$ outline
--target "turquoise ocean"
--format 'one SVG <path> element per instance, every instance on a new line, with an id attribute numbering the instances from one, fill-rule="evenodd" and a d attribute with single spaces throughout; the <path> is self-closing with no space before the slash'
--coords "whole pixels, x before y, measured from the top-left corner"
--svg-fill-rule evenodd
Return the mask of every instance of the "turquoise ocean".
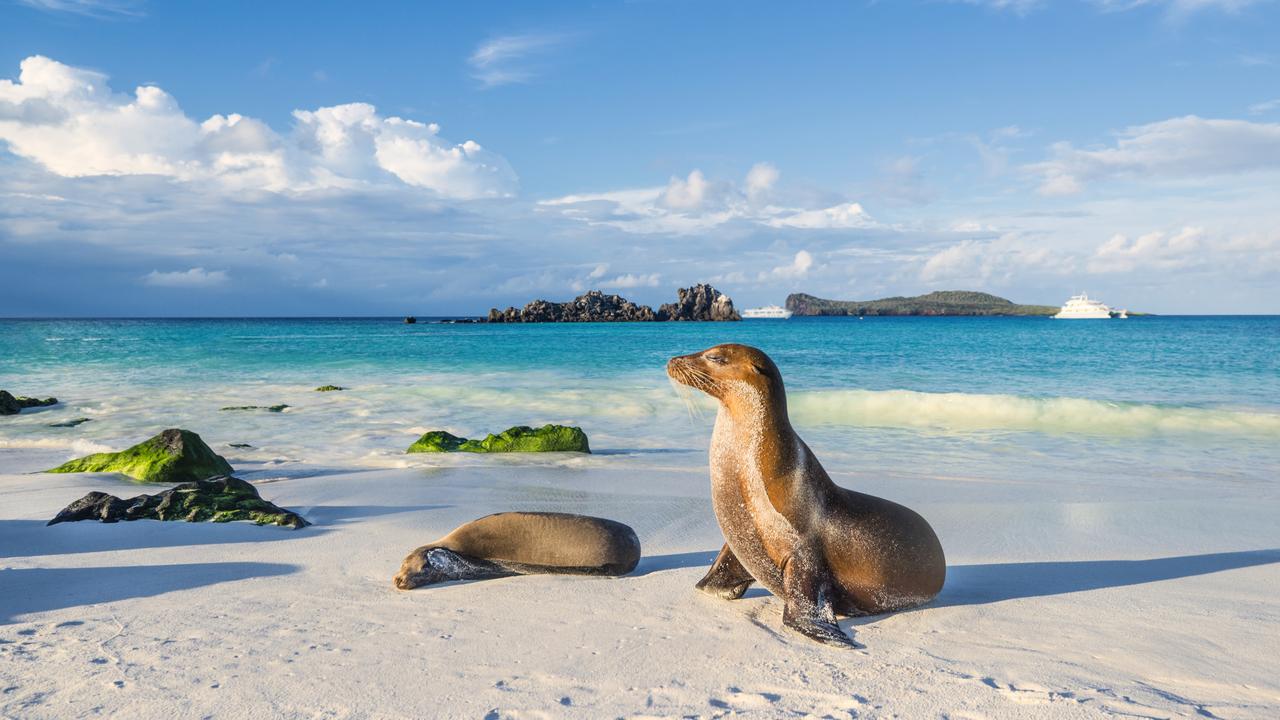
<path id="1" fill-rule="evenodd" d="M 1042 318 L 804 318 L 723 323 L 659 323 L 504 325 L 435 323 L 404 324 L 398 319 L 0 320 L 0 387 L 16 394 L 59 397 L 58 406 L 0 419 L 0 472 L 27 472 L 91 451 L 123 448 L 170 426 L 193 429 L 253 478 L 288 477 L 359 468 L 424 467 L 461 463 L 551 464 L 569 468 L 684 469 L 703 467 L 715 406 L 703 399 L 685 400 L 663 373 L 667 358 L 727 341 L 751 344 L 769 352 L 784 373 L 793 423 L 837 478 L 856 485 L 859 477 L 925 477 L 947 482 L 1008 482 L 1051 493 L 1056 486 L 1131 485 L 1273 484 L 1280 470 L 1280 317 L 1143 317 L 1108 321 L 1058 321 Z M 405 456 L 403 451 L 420 433 L 436 428 L 471 437 L 515 425 L 550 422 L 583 426 L 596 453 L 588 458 Z M 223 411 L 224 406 L 289 404 L 286 412 Z M 58 429 L 49 425 L 82 416 L 91 422 Z M 324 383 L 344 386 L 343 392 L 314 393 Z"/>

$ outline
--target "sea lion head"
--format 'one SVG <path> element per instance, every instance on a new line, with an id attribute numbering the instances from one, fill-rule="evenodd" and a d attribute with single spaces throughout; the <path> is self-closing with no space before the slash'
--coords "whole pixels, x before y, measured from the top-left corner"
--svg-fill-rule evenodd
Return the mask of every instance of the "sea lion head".
<path id="1" fill-rule="evenodd" d="M 410 552 L 405 558 L 399 571 L 392 580 L 398 589 L 405 590 L 453 579 L 452 565 L 449 561 L 452 553 L 440 548 L 423 547 Z"/>
<path id="2" fill-rule="evenodd" d="M 732 398 L 748 387 L 755 390 L 759 396 L 776 401 L 785 398 L 780 370 L 763 351 L 750 346 L 730 343 L 714 346 L 703 351 L 672 358 L 667 365 L 667 374 L 677 382 L 702 391 L 728 404 Z"/>

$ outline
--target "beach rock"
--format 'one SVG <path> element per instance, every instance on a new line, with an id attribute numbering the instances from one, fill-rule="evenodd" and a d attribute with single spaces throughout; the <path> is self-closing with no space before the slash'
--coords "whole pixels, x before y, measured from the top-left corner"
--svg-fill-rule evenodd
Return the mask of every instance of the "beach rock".
<path id="1" fill-rule="evenodd" d="M 342 391 L 347 388 L 339 386 L 333 385 L 323 385 L 315 389 L 316 392 L 321 392 Z"/>
<path id="2" fill-rule="evenodd" d="M 37 407 L 50 406 L 58 403 L 57 399 L 52 397 L 43 399 L 34 398 L 23 396 L 15 396 L 4 390 L 0 390 L 0 415 L 11 415 L 19 413 L 23 409 Z"/>
<path id="3" fill-rule="evenodd" d="M 708 284 L 700 284 L 687 288 L 679 289 L 677 302 L 662 305 L 657 313 L 660 320 L 677 321 L 738 321 L 742 319 L 735 309 L 731 299 Z"/>
<path id="4" fill-rule="evenodd" d="M 609 295 L 592 290 L 567 303 L 556 303 L 543 300 L 536 300 L 526 305 L 519 315 L 519 322 L 600 322 L 651 321 L 655 319 L 652 307 L 637 305 L 618 295 Z M 511 313 L 503 313 L 504 320 Z"/>
<path id="5" fill-rule="evenodd" d="M 196 433 L 181 429 L 167 429 L 156 436 L 120 452 L 95 454 L 65 463 L 45 472 L 58 473 L 85 472 L 118 472 L 142 482 L 167 483 L 185 482 L 230 474 L 233 470 L 226 460 L 212 451 Z"/>
<path id="6" fill-rule="evenodd" d="M 536 299 L 519 310 L 511 306 L 504 311 L 494 308 L 489 311 L 487 321 L 492 323 L 537 322 L 643 322 L 670 320 L 711 320 L 726 321 L 741 320 L 733 307 L 732 300 L 709 285 L 702 284 L 679 290 L 677 302 L 663 305 L 657 313 L 649 306 L 636 304 L 616 294 L 607 295 L 597 290 L 592 290 L 568 302 L 559 303 Z"/>
<path id="7" fill-rule="evenodd" d="M 577 452 L 590 453 L 587 435 L 578 427 L 549 424 L 536 429 L 525 426 L 512 427 L 499 434 L 490 434 L 480 441 L 461 438 L 444 431 L 433 431 L 426 433 L 407 449 L 406 453 L 443 452 L 504 453 L 509 452 Z"/>
<path id="8" fill-rule="evenodd" d="M 79 417 L 73 419 L 55 423 L 48 424 L 47 426 L 53 428 L 64 428 L 75 427 L 84 423 L 91 422 L 90 418 Z"/>
<path id="9" fill-rule="evenodd" d="M 278 413 L 290 407 L 287 403 L 269 406 L 229 406 L 220 408 L 220 411 L 263 410 L 274 413 Z"/>
<path id="10" fill-rule="evenodd" d="M 101 492 L 91 492 L 63 509 L 47 525 L 84 520 L 97 520 L 107 523 L 145 519 L 194 522 L 225 522 L 247 520 L 259 525 L 276 525 L 298 529 L 310 524 L 302 517 L 262 499 L 253 485 L 239 478 L 224 476 L 180 484 L 156 495 L 144 495 L 123 499 Z"/>

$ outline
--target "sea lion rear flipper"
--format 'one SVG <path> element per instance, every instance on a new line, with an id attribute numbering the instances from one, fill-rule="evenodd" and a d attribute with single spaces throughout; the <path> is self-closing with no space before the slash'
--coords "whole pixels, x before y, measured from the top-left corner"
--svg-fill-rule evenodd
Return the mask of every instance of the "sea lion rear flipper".
<path id="1" fill-rule="evenodd" d="M 698 590 L 729 600 L 740 599 L 755 579 L 743 566 L 726 543 L 722 548 L 709 571 L 696 585 Z"/>
<path id="2" fill-rule="evenodd" d="M 820 562 L 816 553 L 793 553 L 782 565 L 784 610 L 783 617 L 784 625 L 818 642 L 852 648 L 862 647 L 839 627 L 835 617 L 833 601 L 833 589 L 829 570 L 824 563 Z"/>

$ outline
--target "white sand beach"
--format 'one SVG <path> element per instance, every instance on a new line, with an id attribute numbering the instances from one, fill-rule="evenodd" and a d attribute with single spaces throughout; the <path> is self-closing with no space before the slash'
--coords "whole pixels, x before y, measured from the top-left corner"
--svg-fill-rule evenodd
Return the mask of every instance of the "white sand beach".
<path id="1" fill-rule="evenodd" d="M 1274 483 L 1169 484 L 1135 473 L 1105 486 L 830 470 L 838 483 L 907 503 L 931 520 L 948 553 L 949 575 L 943 595 L 924 609 L 840 623 L 865 649 L 823 647 L 781 628 L 781 603 L 759 588 L 734 603 L 705 596 L 692 588 L 722 542 L 694 449 L 687 466 L 671 469 L 639 453 L 606 467 L 564 456 L 435 467 L 272 477 L 260 465 L 231 459 L 268 499 L 304 514 L 315 525 L 298 531 L 239 523 L 220 525 L 153 522 L 43 524 L 67 503 L 96 488 L 124 496 L 156 490 L 111 476 L 27 474 L 67 454 L 33 449 L 0 476 L 0 712 L 3 718 L 128 717 L 132 718 L 719 717 L 909 718 L 1142 717 L 1266 718 L 1280 716 L 1280 524 Z M 405 552 L 476 516 L 509 509 L 570 511 L 615 518 L 636 528 L 645 554 L 636 572 L 619 579 L 531 576 L 396 591 L 389 583 Z"/>

